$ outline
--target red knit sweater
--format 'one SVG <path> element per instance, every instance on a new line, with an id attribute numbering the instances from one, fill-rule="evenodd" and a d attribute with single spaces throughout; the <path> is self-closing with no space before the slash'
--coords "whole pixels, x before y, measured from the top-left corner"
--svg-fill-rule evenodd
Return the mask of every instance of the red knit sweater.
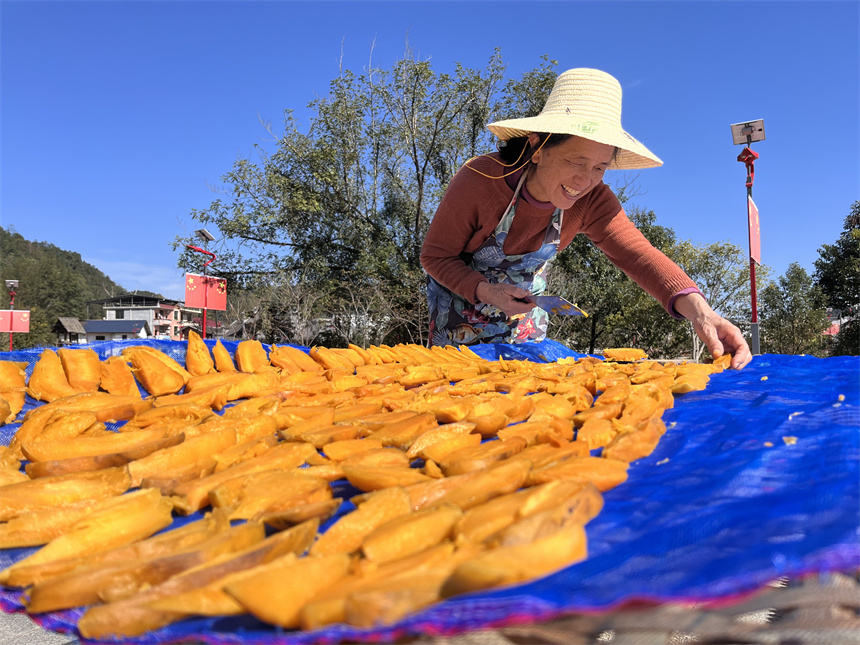
<path id="1" fill-rule="evenodd" d="M 513 190 L 501 175 L 507 170 L 486 155 L 467 162 L 453 177 L 432 221 L 422 248 L 421 261 L 426 272 L 445 287 L 475 304 L 475 290 L 479 282 L 487 280 L 482 274 L 469 268 L 460 257 L 461 252 L 472 253 L 491 235 L 501 218 L 513 195 Z M 694 282 L 675 264 L 645 238 L 627 217 L 616 197 L 606 185 L 602 183 L 564 212 L 559 251 L 566 248 L 577 233 L 584 233 L 617 266 L 663 305 L 672 316 L 679 317 L 670 307 L 672 299 L 682 291 L 698 291 Z M 521 198 L 504 247 L 505 254 L 514 255 L 535 251 L 540 247 L 554 210 L 551 204 L 537 205 Z M 483 177 L 470 167 L 494 178 Z"/>

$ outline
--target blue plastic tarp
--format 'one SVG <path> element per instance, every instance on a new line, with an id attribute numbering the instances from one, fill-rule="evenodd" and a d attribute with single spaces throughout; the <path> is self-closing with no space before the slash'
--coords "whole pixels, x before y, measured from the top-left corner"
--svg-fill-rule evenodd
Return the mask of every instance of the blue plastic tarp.
<path id="1" fill-rule="evenodd" d="M 761 355 L 743 370 L 714 374 L 706 390 L 676 397 L 676 406 L 663 414 L 668 430 L 652 455 L 631 464 L 627 482 L 604 494 L 605 508 L 588 526 L 589 554 L 587 560 L 529 584 L 453 598 L 387 627 L 368 630 L 339 625 L 312 632 L 284 631 L 250 618 L 189 619 L 124 643 L 167 643 L 194 639 L 212 643 L 309 644 L 348 640 L 389 642 L 400 636 L 459 633 L 466 630 L 542 620 L 573 612 L 604 611 L 632 602 L 696 601 L 706 603 L 725 603 L 756 590 L 775 579 L 816 573 L 856 571 L 860 566 L 860 361 L 857 357 L 816 358 L 808 356 Z M 474 350 L 483 357 L 542 361 L 580 355 L 552 341 L 514 346 L 479 346 Z M 72 632 L 81 609 L 37 617 L 46 628 Z M 6 611 L 20 610 L 16 591 L 2 590 L 0 599 Z M 180 360 L 184 358 L 184 342 L 157 345 Z M 0 551 L 0 566 L 6 566 L 29 550 Z M 0 441 L 7 443 L 17 425 L 0 428 Z M 1 360 L 31 360 L 7 353 L 0 355 Z"/>

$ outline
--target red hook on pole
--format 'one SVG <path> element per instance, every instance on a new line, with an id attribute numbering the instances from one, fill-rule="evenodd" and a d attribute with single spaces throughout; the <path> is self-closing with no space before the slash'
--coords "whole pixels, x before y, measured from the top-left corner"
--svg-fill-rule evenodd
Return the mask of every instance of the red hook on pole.
<path id="1" fill-rule="evenodd" d="M 746 186 L 751 189 L 754 179 L 754 163 L 759 158 L 759 154 L 755 152 L 749 147 L 745 147 L 739 155 L 737 160 L 745 164 L 747 171 L 747 181 Z"/>
<path id="2" fill-rule="evenodd" d="M 204 263 L 203 267 L 205 272 L 205 268 L 216 259 L 216 255 L 212 252 L 192 245 L 186 245 L 186 247 L 192 250 L 211 256 L 211 259 Z"/>

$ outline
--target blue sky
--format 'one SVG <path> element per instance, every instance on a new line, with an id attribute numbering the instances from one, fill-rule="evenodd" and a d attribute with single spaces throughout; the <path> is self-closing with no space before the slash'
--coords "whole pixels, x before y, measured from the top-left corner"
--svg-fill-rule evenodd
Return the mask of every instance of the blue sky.
<path id="1" fill-rule="evenodd" d="M 1 0 L 0 5 L 0 226 L 79 254 L 127 289 L 144 289 L 182 300 L 185 286 L 170 243 L 176 235 L 198 228 L 188 215 L 219 197 L 212 190 L 238 157 L 252 156 L 255 143 L 272 149 L 261 120 L 280 126 L 284 109 L 294 109 L 302 130 L 307 130 L 308 102 L 326 93 L 340 63 L 359 74 L 371 58 L 385 68 L 402 56 L 407 44 L 437 72 L 453 72 L 456 63 L 482 69 L 498 46 L 510 79 L 538 66 L 544 54 L 559 61 L 559 69 L 595 66 L 617 76 L 624 90 L 623 126 L 665 161 L 662 168 L 641 171 L 634 179 L 640 191 L 633 203 L 657 214 L 657 222 L 699 245 L 727 240 L 747 250 L 745 170 L 729 132 L 732 123 L 764 118 L 767 139 L 752 146 L 760 155 L 752 194 L 761 213 L 762 259 L 778 277 L 795 261 L 811 273 L 821 245 L 835 242 L 853 201 L 860 199 L 860 3 L 853 1 L 622 1 L 392 2 L 98 1 Z"/>

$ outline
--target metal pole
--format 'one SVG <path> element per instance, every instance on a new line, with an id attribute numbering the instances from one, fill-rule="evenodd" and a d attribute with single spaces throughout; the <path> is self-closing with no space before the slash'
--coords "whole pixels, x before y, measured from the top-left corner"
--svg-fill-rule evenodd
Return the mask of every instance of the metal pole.
<path id="1" fill-rule="evenodd" d="M 210 262 L 205 262 L 203 268 L 204 303 L 203 314 L 203 327 L 201 336 L 204 341 L 206 339 L 207 323 L 208 297 L 209 284 L 207 275 L 206 274 L 207 266 Z"/>
<path id="2" fill-rule="evenodd" d="M 759 156 L 750 147 L 753 141 L 761 141 L 765 140 L 763 119 L 753 121 L 731 124 L 733 142 L 736 146 L 746 144 L 743 150 L 739 155 L 737 160 L 744 163 L 747 171 L 746 185 L 747 189 L 747 207 L 750 259 L 751 311 L 751 350 L 754 355 L 760 354 L 759 325 L 757 311 L 757 295 L 755 269 L 756 263 L 761 263 L 760 233 L 757 208 L 752 200 L 752 189 L 754 178 L 754 163 Z M 753 228 L 753 215 L 755 211 L 755 232 Z"/>
<path id="3" fill-rule="evenodd" d="M 760 344 L 759 325 L 757 313 L 757 295 L 755 266 L 756 262 L 752 257 L 752 248 L 750 248 L 750 270 L 751 292 L 751 347 L 753 355 L 760 355 Z M 752 171 L 754 160 L 752 162 L 748 160 L 746 163 L 747 173 L 746 184 L 748 201 L 747 199 L 748 218 L 749 216 L 749 206 L 752 195 L 753 176 Z M 747 147 L 751 144 L 751 138 L 748 134 L 747 138 L 748 142 Z"/>
<path id="4" fill-rule="evenodd" d="M 13 333 L 11 327 L 12 322 L 10 319 L 9 344 L 9 351 L 12 352 L 13 350 Z M 14 312 L 14 300 L 16 293 L 14 290 L 10 290 L 10 308 L 11 312 Z M 10 316 L 13 316 L 13 313 L 10 313 Z"/>
<path id="5" fill-rule="evenodd" d="M 206 339 L 207 318 L 208 298 L 208 283 L 206 277 L 204 273 L 204 287 L 207 291 L 204 291 L 204 299 L 203 320 L 202 339 Z"/>

